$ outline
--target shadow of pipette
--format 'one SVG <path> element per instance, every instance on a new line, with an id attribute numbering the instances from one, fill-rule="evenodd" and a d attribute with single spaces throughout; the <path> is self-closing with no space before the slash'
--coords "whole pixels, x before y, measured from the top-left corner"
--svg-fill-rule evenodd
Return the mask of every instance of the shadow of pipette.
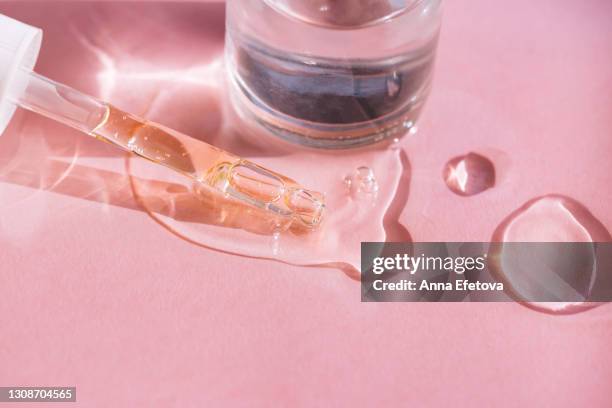
<path id="1" fill-rule="evenodd" d="M 139 200 L 146 199 L 148 211 L 180 221 L 205 224 L 240 229 L 256 234 L 270 235 L 275 232 L 275 224 L 270 216 L 263 211 L 251 208 L 241 203 L 227 199 L 220 194 L 209 192 L 196 192 L 181 184 L 140 178 L 110 171 L 72 163 L 68 172 L 66 161 L 48 159 L 44 165 L 44 172 L 48 174 L 65 174 L 62 178 L 49 187 L 41 183 L 41 170 L 40 163 L 23 161 L 0 174 L 0 182 L 25 186 L 37 191 L 45 191 L 100 203 L 105 206 L 116 206 L 139 211 L 145 211 Z M 132 182 L 146 187 L 146 196 L 134 199 Z"/>

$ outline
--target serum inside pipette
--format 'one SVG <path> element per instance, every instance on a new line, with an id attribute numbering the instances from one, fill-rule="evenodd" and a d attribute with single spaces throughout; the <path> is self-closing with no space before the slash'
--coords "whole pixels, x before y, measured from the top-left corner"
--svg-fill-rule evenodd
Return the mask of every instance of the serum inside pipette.
<path id="1" fill-rule="evenodd" d="M 321 223 L 324 211 L 323 196 L 319 193 L 305 189 L 291 179 L 227 152 L 157 124 L 144 120 L 84 94 L 31 72 L 24 72 L 28 77 L 28 88 L 17 101 L 20 106 L 54 119 L 85 132 L 101 140 L 115 145 L 153 162 L 169 168 L 193 180 L 195 189 L 202 194 L 217 193 L 230 200 L 257 210 L 260 218 L 264 213 L 276 231 L 290 228 L 294 230 L 314 229 Z M 252 215 L 252 211 L 245 213 Z"/>

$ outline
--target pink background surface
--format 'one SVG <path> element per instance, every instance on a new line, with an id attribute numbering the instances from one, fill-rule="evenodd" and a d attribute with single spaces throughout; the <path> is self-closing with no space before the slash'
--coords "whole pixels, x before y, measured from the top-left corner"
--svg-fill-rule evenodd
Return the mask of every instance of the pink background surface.
<path id="1" fill-rule="evenodd" d="M 225 254 L 186 243 L 157 224 L 134 202 L 125 172 L 123 154 L 31 113 L 20 112 L 0 141 L 0 385 L 75 385 L 82 406 L 354 406 L 389 405 L 418 406 L 610 406 L 612 311 L 608 305 L 577 315 L 551 316 L 514 304 L 360 304 L 359 282 L 332 268 L 306 268 Z M 610 153 L 612 149 L 612 59 L 608 50 L 612 39 L 612 3 L 605 0 L 476 1 L 447 1 L 435 87 L 417 137 L 402 142 L 409 163 L 389 214 L 404 225 L 386 229 L 389 237 L 422 240 L 488 240 L 501 219 L 531 198 L 548 193 L 564 193 L 584 203 L 607 228 L 612 229 Z M 136 5 L 21 3 L 0 3 L 0 12 L 46 29 L 38 72 L 98 96 L 119 100 L 122 107 L 194 134 L 219 131 L 222 116 L 214 99 L 185 101 L 202 109 L 201 115 L 168 109 L 173 101 L 190 93 L 175 87 L 168 93 L 166 77 L 196 66 L 213 66 L 222 52 L 223 8 L 222 4 Z M 469 200 L 452 195 L 441 182 L 441 168 L 449 158 L 472 150 L 488 155 L 498 166 L 498 187 Z M 109 64 L 118 72 L 152 72 L 147 76 L 122 76 L 112 90 L 103 87 Z M 166 97 L 165 110 L 147 110 L 146 101 Z M 178 38 L 184 52 L 166 55 Z"/>

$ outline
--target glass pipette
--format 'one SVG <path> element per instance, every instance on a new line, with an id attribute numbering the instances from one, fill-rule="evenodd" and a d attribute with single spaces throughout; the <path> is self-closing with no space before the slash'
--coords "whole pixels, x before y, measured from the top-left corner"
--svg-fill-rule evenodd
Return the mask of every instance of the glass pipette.
<path id="1" fill-rule="evenodd" d="M 277 222 L 279 229 L 296 228 L 314 229 L 321 223 L 324 207 L 322 195 L 304 188 L 291 179 L 201 141 L 122 111 L 107 103 L 44 77 L 32 71 L 21 69 L 18 74 L 20 83 L 25 84 L 25 90 L 13 101 L 19 106 L 65 124 L 156 163 L 167 167 L 193 180 L 196 184 L 197 189 L 203 188 L 215 191 L 228 198 L 265 211 Z"/>

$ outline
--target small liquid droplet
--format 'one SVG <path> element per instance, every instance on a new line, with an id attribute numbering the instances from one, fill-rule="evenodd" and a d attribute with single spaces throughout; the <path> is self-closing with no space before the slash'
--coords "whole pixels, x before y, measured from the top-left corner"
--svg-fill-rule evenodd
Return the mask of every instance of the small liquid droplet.
<path id="1" fill-rule="evenodd" d="M 270 239 L 270 249 L 273 255 L 278 255 L 280 251 L 280 238 L 281 234 L 280 231 L 275 231 L 272 235 Z"/>
<path id="2" fill-rule="evenodd" d="M 495 250 L 489 257 L 493 261 L 491 265 L 493 271 L 516 300 L 525 302 L 528 306 L 551 313 L 573 313 L 585 310 L 597 304 L 588 302 L 594 290 L 609 290 L 610 286 L 609 272 L 603 265 L 610 265 L 612 260 L 606 251 L 596 251 L 595 242 L 610 242 L 612 238 L 606 229 L 584 205 L 569 197 L 557 195 L 550 195 L 531 200 L 507 217 L 494 232 L 492 239 Z"/>
<path id="3" fill-rule="evenodd" d="M 343 179 L 343 183 L 346 189 L 347 193 L 349 193 L 350 194 L 352 190 L 352 186 L 353 182 L 352 178 L 350 175 L 346 175 Z"/>
<path id="4" fill-rule="evenodd" d="M 443 178 L 448 188 L 456 194 L 463 196 L 470 196 L 478 194 L 494 186 L 495 184 L 495 168 L 492 162 L 487 158 L 476 153 L 468 153 L 467 155 L 459 156 L 448 161 L 443 170 Z"/>
<path id="5" fill-rule="evenodd" d="M 393 150 L 399 150 L 400 148 L 400 138 L 396 137 L 394 138 L 393 138 L 390 145 L 390 149 Z"/>
<path id="6" fill-rule="evenodd" d="M 415 125 L 413 121 L 407 121 L 403 123 L 403 126 L 407 129 L 412 129 Z"/>
<path id="7" fill-rule="evenodd" d="M 365 166 L 361 166 L 357 168 L 355 178 L 357 190 L 361 192 L 369 194 L 376 193 L 379 187 L 373 171 L 371 168 Z"/>
<path id="8" fill-rule="evenodd" d="M 419 130 L 418 126 L 415 125 L 410 128 L 408 133 L 413 136 L 417 134 Z"/>
<path id="9" fill-rule="evenodd" d="M 345 176 L 343 180 L 349 194 L 356 196 L 364 196 L 375 197 L 378 191 L 379 186 L 372 169 L 366 166 L 360 166 L 352 174 Z"/>

